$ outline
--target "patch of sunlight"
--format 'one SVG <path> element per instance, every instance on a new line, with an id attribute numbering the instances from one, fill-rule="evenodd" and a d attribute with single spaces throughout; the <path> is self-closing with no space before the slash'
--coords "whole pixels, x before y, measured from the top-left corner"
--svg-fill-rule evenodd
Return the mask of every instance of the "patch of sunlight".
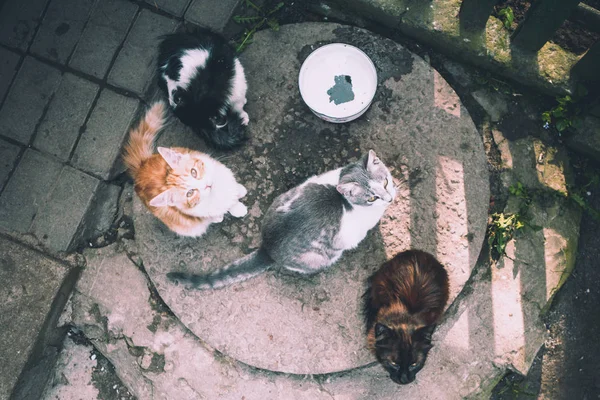
<path id="1" fill-rule="evenodd" d="M 379 225 L 380 232 L 383 240 L 386 256 L 389 259 L 401 251 L 408 250 L 411 246 L 411 235 L 410 230 L 411 221 L 410 214 L 411 210 L 410 199 L 410 189 L 407 183 L 409 180 L 409 171 L 408 167 L 404 166 L 399 169 L 390 168 L 397 193 L 393 203 L 387 210 Z M 399 175 L 402 178 L 398 179 Z"/>
<path id="2" fill-rule="evenodd" d="M 460 33 L 460 29 L 459 20 L 457 16 L 459 12 L 462 0 L 435 0 L 431 2 L 432 27 L 438 31 L 442 31 L 446 34 L 458 37 Z"/>
<path id="3" fill-rule="evenodd" d="M 566 258 L 565 253 L 568 247 L 568 244 L 566 239 L 552 228 L 544 228 L 543 232 L 545 240 L 544 247 L 544 254 L 546 274 L 546 300 L 549 301 L 558 288 L 564 271 L 566 267 Z"/>
<path id="4" fill-rule="evenodd" d="M 463 287 L 453 287 L 452 282 L 466 282 L 470 274 L 469 261 L 469 242 L 468 238 L 467 213 L 463 166 L 461 162 L 444 156 L 439 156 L 436 174 L 436 196 L 437 200 L 435 213 L 437 228 L 437 256 L 439 260 L 446 268 L 450 276 L 450 297 L 453 298 Z"/>
<path id="5" fill-rule="evenodd" d="M 515 241 L 511 240 L 507 245 L 502 267 L 492 266 L 492 285 L 491 290 L 494 331 L 495 354 L 499 364 L 510 363 L 516 369 L 523 372 L 525 363 L 525 350 L 524 317 L 521 296 L 521 273 L 514 270 L 517 268 L 513 260 L 515 256 Z"/>
<path id="6" fill-rule="evenodd" d="M 447 82 L 438 72 L 434 70 L 434 105 L 438 108 L 443 110 L 447 113 L 460 119 L 461 113 L 460 101 L 457 94 Z"/>
<path id="7" fill-rule="evenodd" d="M 502 164 L 503 167 L 509 169 L 513 169 L 513 159 L 512 154 L 510 150 L 510 144 L 508 140 L 504 136 L 501 131 L 493 128 L 492 133 L 495 142 L 500 153 Z"/>
<path id="8" fill-rule="evenodd" d="M 512 56 L 510 46 L 510 32 L 504 28 L 502 21 L 491 15 L 487 22 L 485 35 L 487 55 L 492 57 L 496 61 L 509 66 L 512 62 Z"/>
<path id="9" fill-rule="evenodd" d="M 534 140 L 534 150 L 536 161 L 536 169 L 539 182 L 552 189 L 560 192 L 564 194 L 568 193 L 564 168 L 564 160 L 562 160 L 556 148 L 547 146 L 542 142 L 538 140 Z"/>
<path id="10" fill-rule="evenodd" d="M 450 329 L 446 335 L 444 339 L 444 345 L 463 350 L 469 350 L 470 345 L 469 340 L 470 333 L 469 332 L 469 311 L 467 307 L 462 313 L 458 319 Z"/>

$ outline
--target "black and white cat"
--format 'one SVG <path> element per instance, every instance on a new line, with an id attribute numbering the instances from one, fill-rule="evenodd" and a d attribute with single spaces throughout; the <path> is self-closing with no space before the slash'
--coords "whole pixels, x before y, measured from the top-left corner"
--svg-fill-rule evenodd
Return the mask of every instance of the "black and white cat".
<path id="1" fill-rule="evenodd" d="M 198 28 L 192 32 L 183 32 L 165 35 L 159 45 L 158 66 L 158 84 L 167 97 L 170 106 L 177 117 L 204 137 L 210 145 L 218 148 L 229 149 L 239 145 L 247 139 L 245 128 L 249 121 L 248 115 L 243 108 L 246 103 L 247 83 L 242 65 L 232 49 L 221 35 L 203 28 Z"/>
<path id="2" fill-rule="evenodd" d="M 251 278 L 271 268 L 281 268 L 303 274 L 314 274 L 335 263 L 344 251 L 356 247 L 366 236 L 367 232 L 377 224 L 395 197 L 396 191 L 389 171 L 372 149 L 358 161 L 341 168 L 310 178 L 300 185 L 277 197 L 266 212 L 262 228 L 262 243 L 258 250 L 220 269 L 205 275 L 172 272 L 167 275 L 171 280 L 180 281 L 198 289 L 219 288 Z"/>

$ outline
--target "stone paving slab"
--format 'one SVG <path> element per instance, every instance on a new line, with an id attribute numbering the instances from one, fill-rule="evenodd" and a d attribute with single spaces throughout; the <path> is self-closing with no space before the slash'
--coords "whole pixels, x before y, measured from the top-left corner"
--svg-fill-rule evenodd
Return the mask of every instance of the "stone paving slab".
<path id="1" fill-rule="evenodd" d="M 72 240 L 88 208 L 96 190 L 100 182 L 94 178 L 68 166 L 64 166 L 57 180 L 44 205 L 40 210 L 34 221 L 31 230 L 46 247 L 56 250 L 63 251 L 70 249 Z"/>
<path id="2" fill-rule="evenodd" d="M 249 190 L 244 202 L 251 211 L 243 220 L 232 219 L 213 227 L 200 239 L 178 238 L 146 211 L 139 201 L 134 202 L 136 237 L 144 264 L 163 299 L 188 328 L 208 343 L 231 357 L 260 368 L 301 374 L 334 372 L 363 366 L 373 361 L 365 346 L 360 306 L 365 278 L 388 258 L 410 247 L 423 249 L 435 254 L 447 266 L 451 279 L 451 298 L 456 297 L 472 272 L 485 233 L 489 195 L 487 168 L 481 139 L 468 114 L 451 88 L 429 65 L 397 44 L 362 30 L 331 24 L 286 25 L 277 33 L 264 31 L 257 34 L 256 41 L 242 56 L 249 82 L 247 111 L 250 115 L 251 142 L 235 152 L 227 153 L 226 163 Z M 166 273 L 173 270 L 208 271 L 232 261 L 258 246 L 261 217 L 274 197 L 312 175 L 344 165 L 372 148 L 391 169 L 400 193 L 381 223 L 357 249 L 348 253 L 332 268 L 314 277 L 303 279 L 268 273 L 239 285 L 216 291 L 194 291 L 166 281 Z M 318 120 L 302 102 L 295 83 L 301 62 L 315 48 L 329 42 L 354 43 L 371 56 L 378 69 L 379 85 L 374 103 L 363 117 L 351 123 L 334 125 Z M 189 130 L 178 131 L 171 125 L 159 140 L 159 145 L 171 146 L 192 143 L 194 138 Z M 201 141 L 196 137 L 192 148 L 202 148 Z M 277 63 L 273 62 L 271 54 L 278 54 Z"/>
<path id="3" fill-rule="evenodd" d="M 23 144 L 28 144 L 36 126 L 45 108 L 61 81 L 61 75 L 60 71 L 30 57 L 26 57 L 19 71 L 0 112 L 0 132 L 5 136 L 18 141 Z"/>
<path id="4" fill-rule="evenodd" d="M 140 12 L 137 18 L 109 74 L 108 82 L 116 86 L 133 91 L 141 96 L 149 84 L 156 68 L 156 50 L 160 36 L 174 31 L 178 24 L 176 20 L 168 18 L 145 9 Z"/>
<path id="5" fill-rule="evenodd" d="M 33 0 L 25 2 L 13 1 L 5 1 L 0 12 L 0 43 L 25 51 L 28 47 L 34 35 L 45 8 L 49 0 Z"/>
<path id="6" fill-rule="evenodd" d="M 34 147 L 63 161 L 68 161 L 76 141 L 81 131 L 93 101 L 98 91 L 98 85 L 68 73 L 63 76 L 60 86 L 50 104 L 47 112 L 38 128 L 38 132 L 33 143 Z"/>
<path id="7" fill-rule="evenodd" d="M 85 130 L 82 134 L 72 158 L 72 165 L 79 169 L 106 180 L 114 177 L 113 167 L 120 156 L 121 147 L 125 138 L 138 106 L 138 100 L 118 94 L 105 88 L 101 93 L 88 122 Z"/>
<path id="8" fill-rule="evenodd" d="M 105 76 L 116 51 L 123 41 L 136 14 L 138 7 L 132 2 L 121 0 L 104 0 L 96 3 L 88 22 L 69 62 L 69 66 L 101 79 Z"/>
<path id="9" fill-rule="evenodd" d="M 193 0 L 188 10 L 185 15 L 185 19 L 190 22 L 197 24 L 201 26 L 210 28 L 217 31 L 222 31 L 232 15 L 232 13 L 240 2 L 240 0 Z"/>
<path id="10" fill-rule="evenodd" d="M 63 167 L 59 162 L 32 149 L 27 149 L 8 184 L 0 196 L 0 228 L 19 233 L 28 233 L 32 223 L 37 214 L 44 205 Z"/>
<path id="11" fill-rule="evenodd" d="M 11 51 L 7 50 L 3 48 L 0 48 L 0 103 L 2 102 L 11 82 L 17 71 L 17 66 L 20 59 L 19 55 Z"/>
<path id="12" fill-rule="evenodd" d="M 146 3 L 163 10 L 171 14 L 176 16 L 181 17 L 190 3 L 191 0 L 145 0 Z M 221 7 L 221 4 L 215 4 L 214 7 Z"/>
<path id="13" fill-rule="evenodd" d="M 13 170 L 15 162 L 21 150 L 18 146 L 12 144 L 0 139 L 0 193 L 5 185 L 8 177 L 11 171 Z"/>
<path id="14" fill-rule="evenodd" d="M 71 250 L 80 243 L 81 239 L 95 237 L 108 230 L 116 214 L 116 207 L 120 188 L 114 185 L 108 184 L 62 163 L 51 157 L 32 149 L 27 149 L 0 197 L 0 230 L 8 233 L 20 235 L 33 235 L 39 245 L 52 252 L 63 252 Z M 7 162 L 10 156 L 14 158 L 20 149 L 10 145 L 6 148 Z"/>
<path id="15" fill-rule="evenodd" d="M 50 4 L 42 22 L 38 32 L 31 47 L 31 51 L 49 59 L 64 64 L 71 54 L 76 44 L 80 37 L 95 0 L 53 0 Z"/>
<path id="16" fill-rule="evenodd" d="M 51 309 L 51 305 L 69 270 L 66 266 L 46 257 L 39 253 L 0 236 L 0 281 L 2 285 L 0 292 L 0 360 L 0 398 L 8 399 L 19 376 L 29 357 L 47 316 Z"/>

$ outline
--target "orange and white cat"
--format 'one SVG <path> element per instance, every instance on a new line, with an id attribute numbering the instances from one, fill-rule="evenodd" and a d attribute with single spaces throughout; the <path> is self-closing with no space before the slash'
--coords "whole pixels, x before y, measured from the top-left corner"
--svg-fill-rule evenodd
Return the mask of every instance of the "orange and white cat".
<path id="1" fill-rule="evenodd" d="M 154 140 L 164 123 L 164 103 L 158 102 L 149 109 L 140 124 L 131 130 L 129 140 L 124 149 L 123 161 L 134 180 L 136 193 L 152 213 L 173 231 L 180 235 L 197 237 L 203 235 L 211 223 L 221 222 L 228 211 L 233 217 L 244 217 L 247 213 L 247 207 L 239 201 L 247 192 L 244 186 L 237 182 L 231 170 L 221 163 L 208 155 L 191 149 L 175 147 L 171 148 L 158 147 L 158 154 L 154 154 Z"/>

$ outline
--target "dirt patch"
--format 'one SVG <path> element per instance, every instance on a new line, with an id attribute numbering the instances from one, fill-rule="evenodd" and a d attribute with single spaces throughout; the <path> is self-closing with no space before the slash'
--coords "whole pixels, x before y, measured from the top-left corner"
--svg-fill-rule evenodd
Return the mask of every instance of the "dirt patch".
<path id="1" fill-rule="evenodd" d="M 600 38 L 600 34 L 592 31 L 581 23 L 567 20 L 562 25 L 554 34 L 550 41 L 569 51 L 579 55 L 584 53 Z M 513 32 L 521 21 L 523 21 L 526 13 L 531 6 L 532 2 L 528 0 L 506 0 L 501 2 L 495 7 L 493 15 L 502 20 L 504 19 L 500 14 L 500 10 L 510 6 L 514 15 L 514 20 L 508 29 Z M 600 9 L 600 0 L 588 0 L 585 3 L 597 9 Z"/>

